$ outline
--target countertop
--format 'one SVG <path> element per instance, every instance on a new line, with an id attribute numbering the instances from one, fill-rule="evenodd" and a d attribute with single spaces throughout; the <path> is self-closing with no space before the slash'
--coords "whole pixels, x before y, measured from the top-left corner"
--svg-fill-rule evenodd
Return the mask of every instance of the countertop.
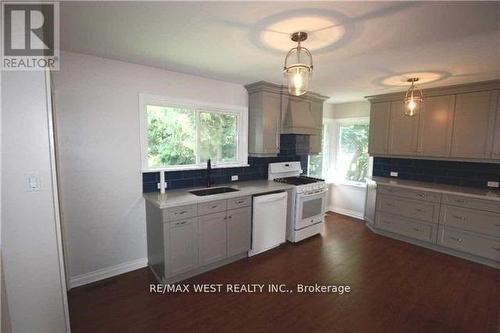
<path id="1" fill-rule="evenodd" d="M 383 177 L 367 177 L 379 184 L 389 186 L 400 187 L 419 190 L 442 193 L 453 194 L 483 199 L 495 200 L 500 201 L 500 191 L 496 190 L 474 188 L 449 185 L 425 182 Z"/>
<path id="2" fill-rule="evenodd" d="M 258 180 L 254 181 L 248 181 L 236 182 L 225 184 L 219 184 L 212 187 L 231 187 L 239 190 L 240 191 L 203 196 L 199 196 L 189 193 L 189 191 L 201 188 L 189 188 L 174 190 L 167 190 L 166 193 L 162 194 L 158 192 L 149 192 L 143 194 L 144 198 L 161 209 L 185 205 L 233 198 L 237 197 L 257 194 L 279 190 L 287 190 L 293 188 L 293 185 L 286 184 L 265 180 Z"/>

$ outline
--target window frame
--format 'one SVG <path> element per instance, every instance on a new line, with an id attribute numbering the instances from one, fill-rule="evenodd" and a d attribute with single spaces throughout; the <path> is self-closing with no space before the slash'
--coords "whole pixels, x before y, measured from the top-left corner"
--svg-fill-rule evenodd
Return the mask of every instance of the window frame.
<path id="1" fill-rule="evenodd" d="M 148 172 L 190 170 L 204 169 L 206 167 L 205 163 L 198 163 L 199 157 L 195 150 L 195 156 L 197 163 L 188 165 L 180 165 L 156 168 L 148 166 L 147 113 L 146 107 L 149 105 L 164 107 L 176 107 L 193 109 L 195 113 L 196 135 L 198 135 L 199 115 L 202 112 L 206 112 L 230 115 L 236 116 L 237 125 L 236 128 L 237 152 L 237 162 L 222 162 L 216 163 L 214 160 L 211 167 L 216 168 L 243 167 L 248 166 L 248 108 L 241 106 L 221 104 L 200 101 L 187 99 L 181 99 L 169 96 L 164 96 L 139 93 L 139 110 L 140 136 L 141 172 Z M 199 140 L 196 136 L 195 141 Z"/>
<path id="2" fill-rule="evenodd" d="M 334 120 L 335 124 L 334 143 L 332 158 L 330 165 L 332 170 L 337 174 L 338 168 L 338 157 L 341 147 L 340 148 L 341 142 L 340 138 L 341 134 L 341 129 L 342 125 L 361 125 L 361 124 L 369 126 L 370 122 L 370 117 L 351 117 L 349 118 L 338 118 Z M 332 179 L 332 182 L 335 184 L 347 185 L 357 187 L 366 187 L 366 182 L 354 181 L 341 178 L 337 176 Z M 370 155 L 368 161 L 368 166 L 367 175 L 371 175 L 372 165 L 372 158 Z"/>

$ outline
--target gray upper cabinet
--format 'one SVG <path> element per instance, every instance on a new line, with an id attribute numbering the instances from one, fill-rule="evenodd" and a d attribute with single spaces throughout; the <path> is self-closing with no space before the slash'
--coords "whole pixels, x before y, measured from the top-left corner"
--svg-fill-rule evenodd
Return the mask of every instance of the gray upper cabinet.
<path id="1" fill-rule="evenodd" d="M 451 155 L 452 157 L 485 159 L 490 158 L 492 153 L 493 127 L 495 118 L 497 98 L 497 91 L 483 91 L 474 93 L 457 94 L 456 99 Z"/>
<path id="2" fill-rule="evenodd" d="M 373 156 L 400 156 L 437 158 L 455 160 L 500 160 L 500 107 L 499 94 L 500 80 L 428 89 L 424 90 L 424 101 L 420 110 L 412 117 L 404 115 L 403 103 L 404 93 L 395 93 L 368 97 L 371 103 L 369 147 L 369 153 Z"/>
<path id="3" fill-rule="evenodd" d="M 198 223 L 194 217 L 193 219 L 180 220 L 166 225 L 169 226 L 164 230 L 165 234 L 164 236 L 166 244 L 166 268 L 167 266 L 166 276 L 173 276 L 195 269 L 198 265 L 198 249 L 197 245 Z"/>
<path id="4" fill-rule="evenodd" d="M 265 91 L 256 91 L 249 94 L 249 124 L 248 147 L 249 155 L 256 156 L 274 156 L 278 154 L 280 150 L 281 116 L 281 100 L 280 95 Z"/>
<path id="5" fill-rule="evenodd" d="M 206 265 L 220 260 L 226 258 L 227 254 L 226 243 L 227 245 L 226 232 L 226 212 L 222 212 L 199 217 L 198 219 L 199 227 L 199 247 L 200 265 Z"/>
<path id="6" fill-rule="evenodd" d="M 321 129 L 323 110 L 323 103 L 328 97 L 310 92 L 302 96 L 293 96 L 289 95 L 285 87 L 267 82 L 262 81 L 251 84 L 245 86 L 249 95 L 249 133 L 248 137 L 249 147 L 248 146 L 249 155 L 259 157 L 276 156 L 280 150 L 280 134 L 289 134 L 320 135 Z M 321 147 L 318 148 L 317 140 L 311 140 L 314 152 L 319 152 Z"/>
<path id="7" fill-rule="evenodd" d="M 389 153 L 395 155 L 412 155 L 417 153 L 418 124 L 419 120 L 419 113 L 412 117 L 405 115 L 403 109 L 403 103 L 400 101 L 391 102 L 390 111 L 389 147 Z"/>
<path id="8" fill-rule="evenodd" d="M 378 103 L 372 103 L 371 108 L 370 116 L 369 151 L 370 155 L 384 155 L 388 153 L 388 141 L 390 121 L 390 110 L 391 102 L 380 102 Z"/>
<path id="9" fill-rule="evenodd" d="M 496 119 L 494 132 L 493 137 L 493 143 L 492 158 L 495 159 L 500 159 L 500 94 L 497 90 L 498 97 L 497 102 L 497 106 Z"/>
<path id="10" fill-rule="evenodd" d="M 450 155 L 453 125 L 453 121 L 455 98 L 454 94 L 447 96 L 439 96 L 426 98 L 420 113 L 418 135 L 418 146 L 417 151 L 419 155 L 441 157 L 446 157 Z"/>
<path id="11" fill-rule="evenodd" d="M 315 133 L 310 135 L 309 140 L 309 155 L 319 154 L 322 150 L 322 129 L 323 107 L 323 101 L 319 102 L 315 101 L 316 102 L 311 102 L 311 113 L 315 129 L 316 127 Z"/>
<path id="12" fill-rule="evenodd" d="M 228 257 L 248 251 L 250 249 L 251 237 L 251 207 L 238 208 L 240 209 L 229 210 L 227 213 L 227 255 Z"/>

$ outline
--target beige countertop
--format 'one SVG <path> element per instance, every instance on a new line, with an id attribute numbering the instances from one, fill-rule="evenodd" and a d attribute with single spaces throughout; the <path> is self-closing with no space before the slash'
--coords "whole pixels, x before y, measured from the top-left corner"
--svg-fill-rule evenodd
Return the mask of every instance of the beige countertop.
<path id="1" fill-rule="evenodd" d="M 500 191 L 496 190 L 474 188 L 449 185 L 425 182 L 382 177 L 367 177 L 370 179 L 381 185 L 400 187 L 419 190 L 459 195 L 484 199 L 496 200 L 500 201 Z"/>
<path id="2" fill-rule="evenodd" d="M 199 196 L 189 193 L 189 191 L 202 188 L 189 188 L 174 190 L 167 190 L 166 193 L 162 194 L 158 192 L 149 192 L 143 194 L 144 198 L 161 209 L 190 204 L 195 204 L 199 203 L 232 198 L 280 190 L 287 190 L 293 188 L 293 185 L 286 184 L 265 180 L 257 180 L 255 181 L 245 181 L 213 186 L 214 188 L 219 187 L 231 187 L 239 190 L 240 191 L 203 196 Z"/>

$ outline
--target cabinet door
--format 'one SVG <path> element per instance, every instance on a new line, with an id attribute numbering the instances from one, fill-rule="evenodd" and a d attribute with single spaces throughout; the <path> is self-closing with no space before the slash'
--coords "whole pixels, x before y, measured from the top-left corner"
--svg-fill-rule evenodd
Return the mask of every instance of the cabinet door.
<path id="1" fill-rule="evenodd" d="M 497 95 L 497 91 L 488 91 L 484 92 L 479 92 L 460 94 L 456 96 L 456 101 L 452 139 L 451 157 L 474 158 L 478 158 L 483 159 L 491 157 L 493 136 L 493 125 L 495 118 Z"/>
<path id="2" fill-rule="evenodd" d="M 226 212 L 222 212 L 199 217 L 198 219 L 199 227 L 199 249 L 200 265 L 206 265 L 220 260 L 226 258 L 227 251 L 226 246 L 227 246 L 226 231 Z"/>
<path id="3" fill-rule="evenodd" d="M 500 94 L 497 92 L 498 97 L 497 102 L 496 123 L 494 132 L 493 137 L 493 149 L 492 158 L 496 159 L 500 159 Z"/>
<path id="4" fill-rule="evenodd" d="M 241 209 L 229 210 L 227 213 L 227 255 L 230 256 L 236 255 L 247 251 L 250 249 L 251 237 L 251 207 L 239 208 Z"/>
<path id="5" fill-rule="evenodd" d="M 321 153 L 322 149 L 322 135 L 321 131 L 316 135 L 310 135 L 309 138 L 309 155 L 313 155 Z"/>
<path id="6" fill-rule="evenodd" d="M 166 276 L 172 276 L 189 271 L 196 268 L 198 265 L 198 239 L 197 241 L 198 225 L 196 219 L 188 219 L 186 220 L 182 220 L 165 225 L 170 227 L 165 228 L 165 240 L 167 240 L 166 249 L 167 264 L 166 271 Z"/>
<path id="7" fill-rule="evenodd" d="M 403 105 L 403 101 L 396 101 L 391 103 L 390 112 L 389 146 L 389 153 L 393 155 L 416 155 L 417 151 L 418 125 L 420 112 L 413 116 L 408 116 L 404 114 Z"/>
<path id="8" fill-rule="evenodd" d="M 451 95 L 447 96 L 441 96 L 426 98 L 423 103 L 420 115 L 418 142 L 418 155 L 429 156 L 447 157 L 450 155 L 451 143 L 451 138 L 453 126 L 453 118 L 455 97 Z"/>
<path id="9" fill-rule="evenodd" d="M 372 103 L 370 111 L 370 122 L 369 145 L 369 154 L 373 156 L 374 155 L 383 155 L 388 153 L 388 142 L 390 114 L 390 102 L 384 102 L 382 103 Z"/>
<path id="10" fill-rule="evenodd" d="M 281 98 L 279 94 L 261 91 L 259 92 L 253 92 L 249 94 L 249 125 L 248 146 L 249 154 L 255 156 L 276 156 L 279 152 L 279 147 L 281 119 Z"/>

